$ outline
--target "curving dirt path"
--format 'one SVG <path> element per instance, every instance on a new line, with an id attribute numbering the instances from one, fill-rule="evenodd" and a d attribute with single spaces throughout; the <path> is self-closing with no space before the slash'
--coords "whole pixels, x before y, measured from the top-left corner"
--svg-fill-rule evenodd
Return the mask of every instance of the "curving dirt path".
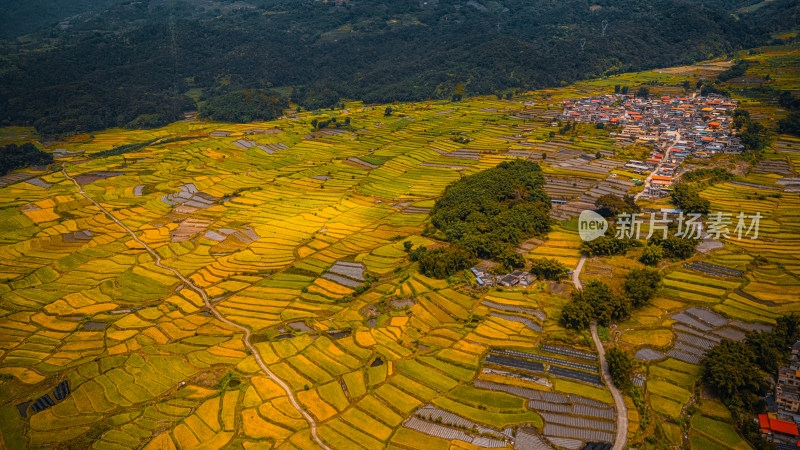
<path id="1" fill-rule="evenodd" d="M 576 267 L 573 272 L 572 277 L 572 281 L 576 289 L 582 290 L 582 283 L 579 278 L 587 257 L 584 253 L 582 255 Z"/>
<path id="2" fill-rule="evenodd" d="M 300 406 L 287 384 L 273 373 L 262 360 L 258 351 L 250 342 L 251 330 L 248 328 L 235 323 L 223 317 L 211 303 L 207 294 L 204 290 L 185 277 L 176 269 L 163 265 L 160 255 L 136 236 L 134 232 L 125 225 L 112 214 L 92 198 L 86 194 L 79 183 L 68 174 L 64 165 L 61 172 L 75 185 L 81 195 L 91 202 L 101 211 L 129 234 L 154 257 L 156 266 L 174 273 L 184 284 L 201 296 L 206 306 L 218 320 L 245 333 L 244 342 L 255 358 L 262 371 L 285 391 L 292 405 L 309 423 L 312 436 L 318 445 L 326 450 L 331 450 L 319 437 L 317 433 L 317 425 L 315 419 Z"/>
<path id="3" fill-rule="evenodd" d="M 615 403 L 616 413 L 616 433 L 612 450 L 622 450 L 626 447 L 628 428 L 628 423 L 627 408 L 624 402 L 624 398 L 618 388 L 613 384 L 610 375 L 607 362 L 605 358 L 605 350 L 600 340 L 596 322 L 592 322 L 590 326 L 592 337 L 598 351 L 598 356 L 600 361 L 602 376 L 611 393 Z"/>
<path id="4" fill-rule="evenodd" d="M 627 444 L 628 422 L 627 408 L 622 395 L 611 379 L 607 362 L 605 358 L 605 351 L 599 336 L 596 321 L 590 324 L 591 335 L 598 352 L 598 358 L 600 362 L 602 376 L 611 393 L 615 403 L 616 415 L 616 429 L 614 442 L 612 450 L 623 450 Z M 583 285 L 579 278 L 587 257 L 583 254 L 572 275 L 572 280 L 576 289 L 581 290 Z"/>

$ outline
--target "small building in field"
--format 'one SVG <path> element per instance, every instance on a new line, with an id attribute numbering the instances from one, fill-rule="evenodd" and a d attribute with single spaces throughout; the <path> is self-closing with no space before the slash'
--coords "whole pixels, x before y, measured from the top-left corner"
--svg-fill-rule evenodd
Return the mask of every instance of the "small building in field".
<path id="1" fill-rule="evenodd" d="M 510 274 L 507 274 L 501 278 L 498 284 L 502 285 L 500 286 L 511 287 L 515 286 L 520 282 L 519 278 L 514 276 Z"/>

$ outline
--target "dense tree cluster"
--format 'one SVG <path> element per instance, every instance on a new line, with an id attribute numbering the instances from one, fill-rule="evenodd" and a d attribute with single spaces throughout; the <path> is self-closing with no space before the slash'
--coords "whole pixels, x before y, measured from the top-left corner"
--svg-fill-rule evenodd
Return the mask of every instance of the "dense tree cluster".
<path id="1" fill-rule="evenodd" d="M 738 108 L 733 111 L 732 115 L 733 121 L 732 125 L 735 130 L 741 130 L 747 122 L 751 120 L 751 116 L 749 110 Z"/>
<path id="2" fill-rule="evenodd" d="M 608 365 L 610 375 L 615 386 L 626 393 L 632 386 L 631 378 L 633 377 L 635 366 L 635 361 L 629 353 L 617 347 L 611 347 L 605 354 Z"/>
<path id="3" fill-rule="evenodd" d="M 729 68 L 719 74 L 717 78 L 723 82 L 728 81 L 734 78 L 744 76 L 748 67 L 748 62 L 744 60 L 738 60 Z"/>
<path id="4" fill-rule="evenodd" d="M 53 158 L 52 154 L 41 151 L 31 143 L 26 143 L 20 146 L 14 144 L 10 144 L 0 148 L 0 175 L 5 175 L 14 170 L 34 165 L 41 165 L 53 163 Z"/>
<path id="5" fill-rule="evenodd" d="M 620 254 L 623 254 L 633 247 L 639 245 L 636 241 L 628 238 L 618 238 L 609 235 L 605 235 L 590 241 L 585 241 L 581 243 L 580 250 L 590 256 L 608 256 Z"/>
<path id="6" fill-rule="evenodd" d="M 322 119 L 316 118 L 312 119 L 311 124 L 315 130 L 319 130 L 327 128 L 347 129 L 351 129 L 350 125 L 351 121 L 350 117 L 345 117 L 345 119 L 340 121 L 338 117 L 330 117 L 332 118 Z"/>
<path id="7" fill-rule="evenodd" d="M 791 134 L 796 136 L 800 136 L 800 111 L 791 111 L 788 116 L 778 121 L 778 132 L 781 133 Z"/>
<path id="8" fill-rule="evenodd" d="M 579 79 L 689 63 L 767 42 L 778 23 L 789 25 L 797 6 L 789 0 L 770 2 L 755 14 L 729 15 L 743 0 L 707 0 L 704 5 L 674 0 L 623 0 L 589 9 L 583 1 L 535 2 L 508 0 L 464 3 L 460 0 L 440 0 L 436 2 L 387 2 L 372 0 L 344 3 L 249 0 L 246 7 L 234 7 L 231 2 L 207 2 L 200 5 L 191 0 L 124 2 L 105 0 L 74 0 L 68 7 L 52 0 L 18 2 L 8 8 L 13 26 L 0 31 L 10 36 L 50 23 L 21 44 L 9 43 L 3 49 L 4 68 L 0 73 L 0 123 L 35 124 L 41 132 L 56 133 L 120 126 L 152 126 L 179 116 L 185 109 L 195 108 L 182 93 L 202 91 L 208 101 L 229 91 L 295 86 L 293 100 L 306 109 L 330 108 L 345 98 L 381 103 L 439 98 L 456 100 L 474 94 L 490 94 L 559 85 Z M 601 34 L 604 20 L 614 24 Z M 95 13 L 79 14 L 83 7 Z M 60 27 L 54 24 L 69 17 Z"/>
<path id="9" fill-rule="evenodd" d="M 448 253 L 458 250 L 475 257 L 499 261 L 505 269 L 518 268 L 524 266 L 524 259 L 514 250 L 519 243 L 531 237 L 544 235 L 550 228 L 549 212 L 551 205 L 548 197 L 544 191 L 544 179 L 539 164 L 522 160 L 505 161 L 493 168 L 463 178 L 447 187 L 443 195 L 435 204 L 431 211 L 431 222 L 433 229 L 429 228 L 426 232 L 448 241 L 452 244 L 449 250 L 436 253 L 436 257 L 444 257 Z M 446 263 L 445 267 L 455 267 Z"/>
<path id="10" fill-rule="evenodd" d="M 747 399 L 747 403 L 756 404 L 756 398 L 766 392 L 766 382 L 760 374 L 755 361 L 755 356 L 751 348 L 747 343 L 725 339 L 716 346 L 707 352 L 706 356 L 702 362 L 702 375 L 704 382 L 711 386 L 718 395 L 724 400 L 730 401 L 738 397 Z"/>
<path id="11" fill-rule="evenodd" d="M 711 169 L 705 168 L 696 169 L 685 173 L 681 175 L 681 179 L 687 182 L 692 183 L 700 181 L 704 181 L 711 184 L 721 182 L 733 180 L 734 175 L 724 168 L 722 167 L 716 167 Z"/>
<path id="12" fill-rule="evenodd" d="M 616 293 L 606 284 L 598 280 L 593 279 L 586 282 L 582 290 L 573 292 L 571 301 L 562 308 L 560 324 L 568 328 L 579 330 L 586 329 L 591 321 L 597 321 L 599 325 L 608 326 L 611 322 L 624 320 L 629 317 L 632 310 L 645 305 L 655 294 L 660 284 L 660 275 L 654 269 L 645 269 L 641 270 L 632 270 L 626 277 L 624 287 L 625 291 L 623 295 Z"/>
<path id="13" fill-rule="evenodd" d="M 779 104 L 790 112 L 788 116 L 779 120 L 777 125 L 778 125 L 778 133 L 785 133 L 800 136 L 800 98 L 794 96 L 791 92 L 783 91 L 779 97 Z"/>
<path id="14" fill-rule="evenodd" d="M 598 280 L 593 279 L 586 282 L 582 290 L 574 292 L 571 301 L 565 305 L 562 311 L 561 324 L 567 327 L 577 329 L 586 329 L 591 321 L 596 320 L 601 326 L 607 326 L 613 321 L 623 320 L 629 316 L 631 306 L 629 298 L 618 295 L 606 284 Z"/>
<path id="15" fill-rule="evenodd" d="M 764 149 L 770 145 L 771 141 L 769 130 L 761 122 L 750 120 L 746 122 L 740 135 L 742 144 L 744 145 L 746 150 L 748 150 L 758 157 L 760 151 Z"/>
<path id="16" fill-rule="evenodd" d="M 216 121 L 226 122 L 245 123 L 255 120 L 272 120 L 282 115 L 284 109 L 289 107 L 289 100 L 273 91 L 261 90 L 241 90 L 224 94 L 211 99 L 199 110 L 199 116 L 209 118 Z"/>
<path id="17" fill-rule="evenodd" d="M 643 269 L 634 269 L 629 272 L 625 278 L 624 287 L 626 295 L 631 299 L 631 306 L 634 308 L 639 308 L 647 304 L 654 296 L 660 286 L 661 278 L 659 271 L 649 268 Z"/>
<path id="18" fill-rule="evenodd" d="M 437 248 L 432 250 L 428 250 L 424 247 L 420 246 L 410 254 L 410 260 L 419 262 L 421 273 L 429 277 L 443 279 L 457 272 L 468 268 L 476 264 L 477 260 L 474 255 L 464 250 L 457 247 L 447 248 Z"/>
<path id="19" fill-rule="evenodd" d="M 326 108 L 332 108 L 339 104 L 340 100 L 340 94 L 329 87 L 315 85 L 308 87 L 302 86 L 293 90 L 291 100 L 302 107 L 307 110 L 314 110 Z"/>
<path id="20" fill-rule="evenodd" d="M 66 133 L 83 132 L 115 127 L 123 127 L 132 129 L 163 126 L 183 118 L 183 112 L 196 109 L 196 105 L 192 99 L 182 95 L 171 95 L 167 93 L 153 93 L 143 92 L 135 86 L 96 87 L 71 85 L 63 86 L 42 87 L 34 96 L 32 91 L 25 91 L 19 102 L 13 101 L 4 108 L 2 102 L 3 94 L 0 86 L 0 123 L 17 123 L 34 125 L 39 133 L 46 135 L 57 135 Z M 15 113 L 15 118 L 8 117 Z"/>
<path id="21" fill-rule="evenodd" d="M 779 366 L 788 362 L 792 346 L 800 337 L 800 317 L 793 315 L 778 317 L 774 330 L 767 332 L 753 332 L 748 334 L 744 343 L 725 339 L 716 346 L 709 350 L 701 363 L 703 383 L 714 391 L 730 409 L 733 414 L 740 432 L 759 450 L 773 448 L 770 443 L 764 440 L 754 423 L 754 416 L 766 411 L 766 405 L 762 399 L 769 386 L 763 374 L 775 377 Z"/>
<path id="22" fill-rule="evenodd" d="M 782 91 L 779 95 L 778 99 L 779 105 L 786 109 L 791 111 L 795 111 L 800 110 L 800 97 L 796 96 L 790 91 Z"/>
<path id="23" fill-rule="evenodd" d="M 500 263 L 499 269 L 506 270 L 523 267 L 526 261 L 514 250 L 520 242 L 531 237 L 547 233 L 550 228 L 549 212 L 550 202 L 543 189 L 544 179 L 538 164 L 521 160 L 513 160 L 463 178 L 447 187 L 443 195 L 434 205 L 431 212 L 431 224 L 425 229 L 425 234 L 451 242 L 449 246 L 429 250 L 421 246 L 411 251 L 412 244 L 407 241 L 404 246 L 412 261 L 418 261 L 423 274 L 437 278 L 444 278 L 475 264 L 478 258 L 491 259 Z M 554 276 L 562 267 L 548 266 Z"/>
<path id="24" fill-rule="evenodd" d="M 710 202 L 700 196 L 696 189 L 686 184 L 678 184 L 673 189 L 671 196 L 672 202 L 686 213 L 693 213 L 706 214 L 709 212 Z"/>
<path id="25" fill-rule="evenodd" d="M 570 270 L 566 265 L 555 259 L 551 258 L 535 258 L 531 260 L 530 273 L 542 279 L 557 281 L 566 278 L 569 274 Z"/>
<path id="26" fill-rule="evenodd" d="M 657 245 L 650 245 L 645 246 L 639 259 L 639 261 L 646 265 L 651 266 L 657 265 L 662 260 L 664 256 L 664 252 L 663 248 Z"/>
<path id="27" fill-rule="evenodd" d="M 771 137 L 768 129 L 761 123 L 752 119 L 749 111 L 738 108 L 733 113 L 733 127 L 740 131 L 740 135 L 742 143 L 748 152 L 746 155 L 755 160 L 759 159 L 763 149 L 770 145 L 771 141 Z"/>
<path id="28" fill-rule="evenodd" d="M 730 96 L 730 92 L 725 88 L 719 80 L 715 80 L 712 82 L 707 82 L 702 80 L 699 81 L 697 86 L 700 90 L 700 94 L 703 96 L 708 96 L 714 94 L 727 97 Z"/>
<path id="29" fill-rule="evenodd" d="M 578 303 L 573 300 L 563 306 L 559 323 L 564 327 L 578 330 L 582 330 L 587 328 L 592 320 L 594 319 L 592 315 L 593 309 L 585 303 Z"/>
<path id="30" fill-rule="evenodd" d="M 615 217 L 621 213 L 636 213 L 640 212 L 640 207 L 636 204 L 633 196 L 627 195 L 621 197 L 614 194 L 606 194 L 601 196 L 595 201 L 596 211 L 605 218 Z"/>
<path id="31" fill-rule="evenodd" d="M 663 257 L 678 259 L 680 260 L 689 258 L 694 255 L 697 240 L 693 239 L 687 239 L 675 236 L 671 231 L 664 240 L 663 234 L 656 233 L 648 240 L 648 244 L 652 246 L 657 246 L 661 248 L 663 252 Z"/>
<path id="32" fill-rule="evenodd" d="M 45 25 L 57 23 L 64 19 L 93 10 L 101 10 L 113 4 L 117 0 L 73 0 L 66 2 L 59 0 L 33 0 L 24 2 L 7 2 L 3 4 L 2 21 L 3 25 L 0 29 L 0 38 L 5 39 L 30 33 Z"/>

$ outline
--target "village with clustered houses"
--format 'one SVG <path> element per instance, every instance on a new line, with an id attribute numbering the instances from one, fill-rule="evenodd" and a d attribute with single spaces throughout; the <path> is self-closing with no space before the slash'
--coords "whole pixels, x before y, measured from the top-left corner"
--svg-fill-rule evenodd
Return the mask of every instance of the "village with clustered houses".
<path id="1" fill-rule="evenodd" d="M 183 450 L 784 450 L 800 448 L 800 49 L 797 0 L 640 0 L 531 2 L 504 0 L 351 1 L 197 0 L 38 0 L 9 3 L 0 16 L 0 449 Z"/>
<path id="2" fill-rule="evenodd" d="M 662 96 L 658 98 L 644 98 L 629 94 L 612 94 L 563 102 L 564 111 L 560 116 L 563 121 L 574 121 L 621 128 L 621 131 L 611 133 L 615 140 L 623 144 L 637 143 L 651 145 L 653 150 L 644 161 L 630 160 L 624 167 L 640 174 L 647 174 L 643 196 L 657 198 L 666 196 L 669 188 L 680 173 L 682 163 L 689 155 L 708 159 L 718 153 L 739 154 L 745 149 L 731 129 L 733 119 L 729 114 L 738 107 L 735 100 L 715 95 L 704 97 L 695 94 L 683 97 Z"/>

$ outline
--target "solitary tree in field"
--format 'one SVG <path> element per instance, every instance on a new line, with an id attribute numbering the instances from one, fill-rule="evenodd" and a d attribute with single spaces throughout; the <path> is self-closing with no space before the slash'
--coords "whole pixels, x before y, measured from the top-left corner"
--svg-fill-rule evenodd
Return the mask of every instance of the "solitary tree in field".
<path id="1" fill-rule="evenodd" d="M 661 279 L 659 272 L 656 269 L 647 268 L 643 269 L 634 269 L 625 276 L 624 290 L 626 294 L 631 300 L 632 307 L 637 308 L 645 305 L 655 294 L 658 289 Z"/>
<path id="2" fill-rule="evenodd" d="M 569 271 L 568 267 L 556 259 L 546 258 L 534 258 L 532 262 L 530 273 L 543 279 L 554 280 L 560 280 L 566 278 L 568 275 Z"/>
<path id="3" fill-rule="evenodd" d="M 391 106 L 387 106 L 384 113 L 384 116 L 391 116 L 391 115 L 393 111 Z"/>
<path id="4" fill-rule="evenodd" d="M 660 262 L 663 257 L 663 248 L 657 245 L 649 245 L 644 248 L 642 256 L 639 259 L 639 261 L 646 265 L 655 266 Z"/>
<path id="5" fill-rule="evenodd" d="M 608 362 L 609 370 L 613 383 L 621 390 L 626 391 L 631 385 L 631 377 L 633 376 L 634 368 L 634 361 L 628 353 L 616 347 L 608 349 L 606 356 Z"/>

